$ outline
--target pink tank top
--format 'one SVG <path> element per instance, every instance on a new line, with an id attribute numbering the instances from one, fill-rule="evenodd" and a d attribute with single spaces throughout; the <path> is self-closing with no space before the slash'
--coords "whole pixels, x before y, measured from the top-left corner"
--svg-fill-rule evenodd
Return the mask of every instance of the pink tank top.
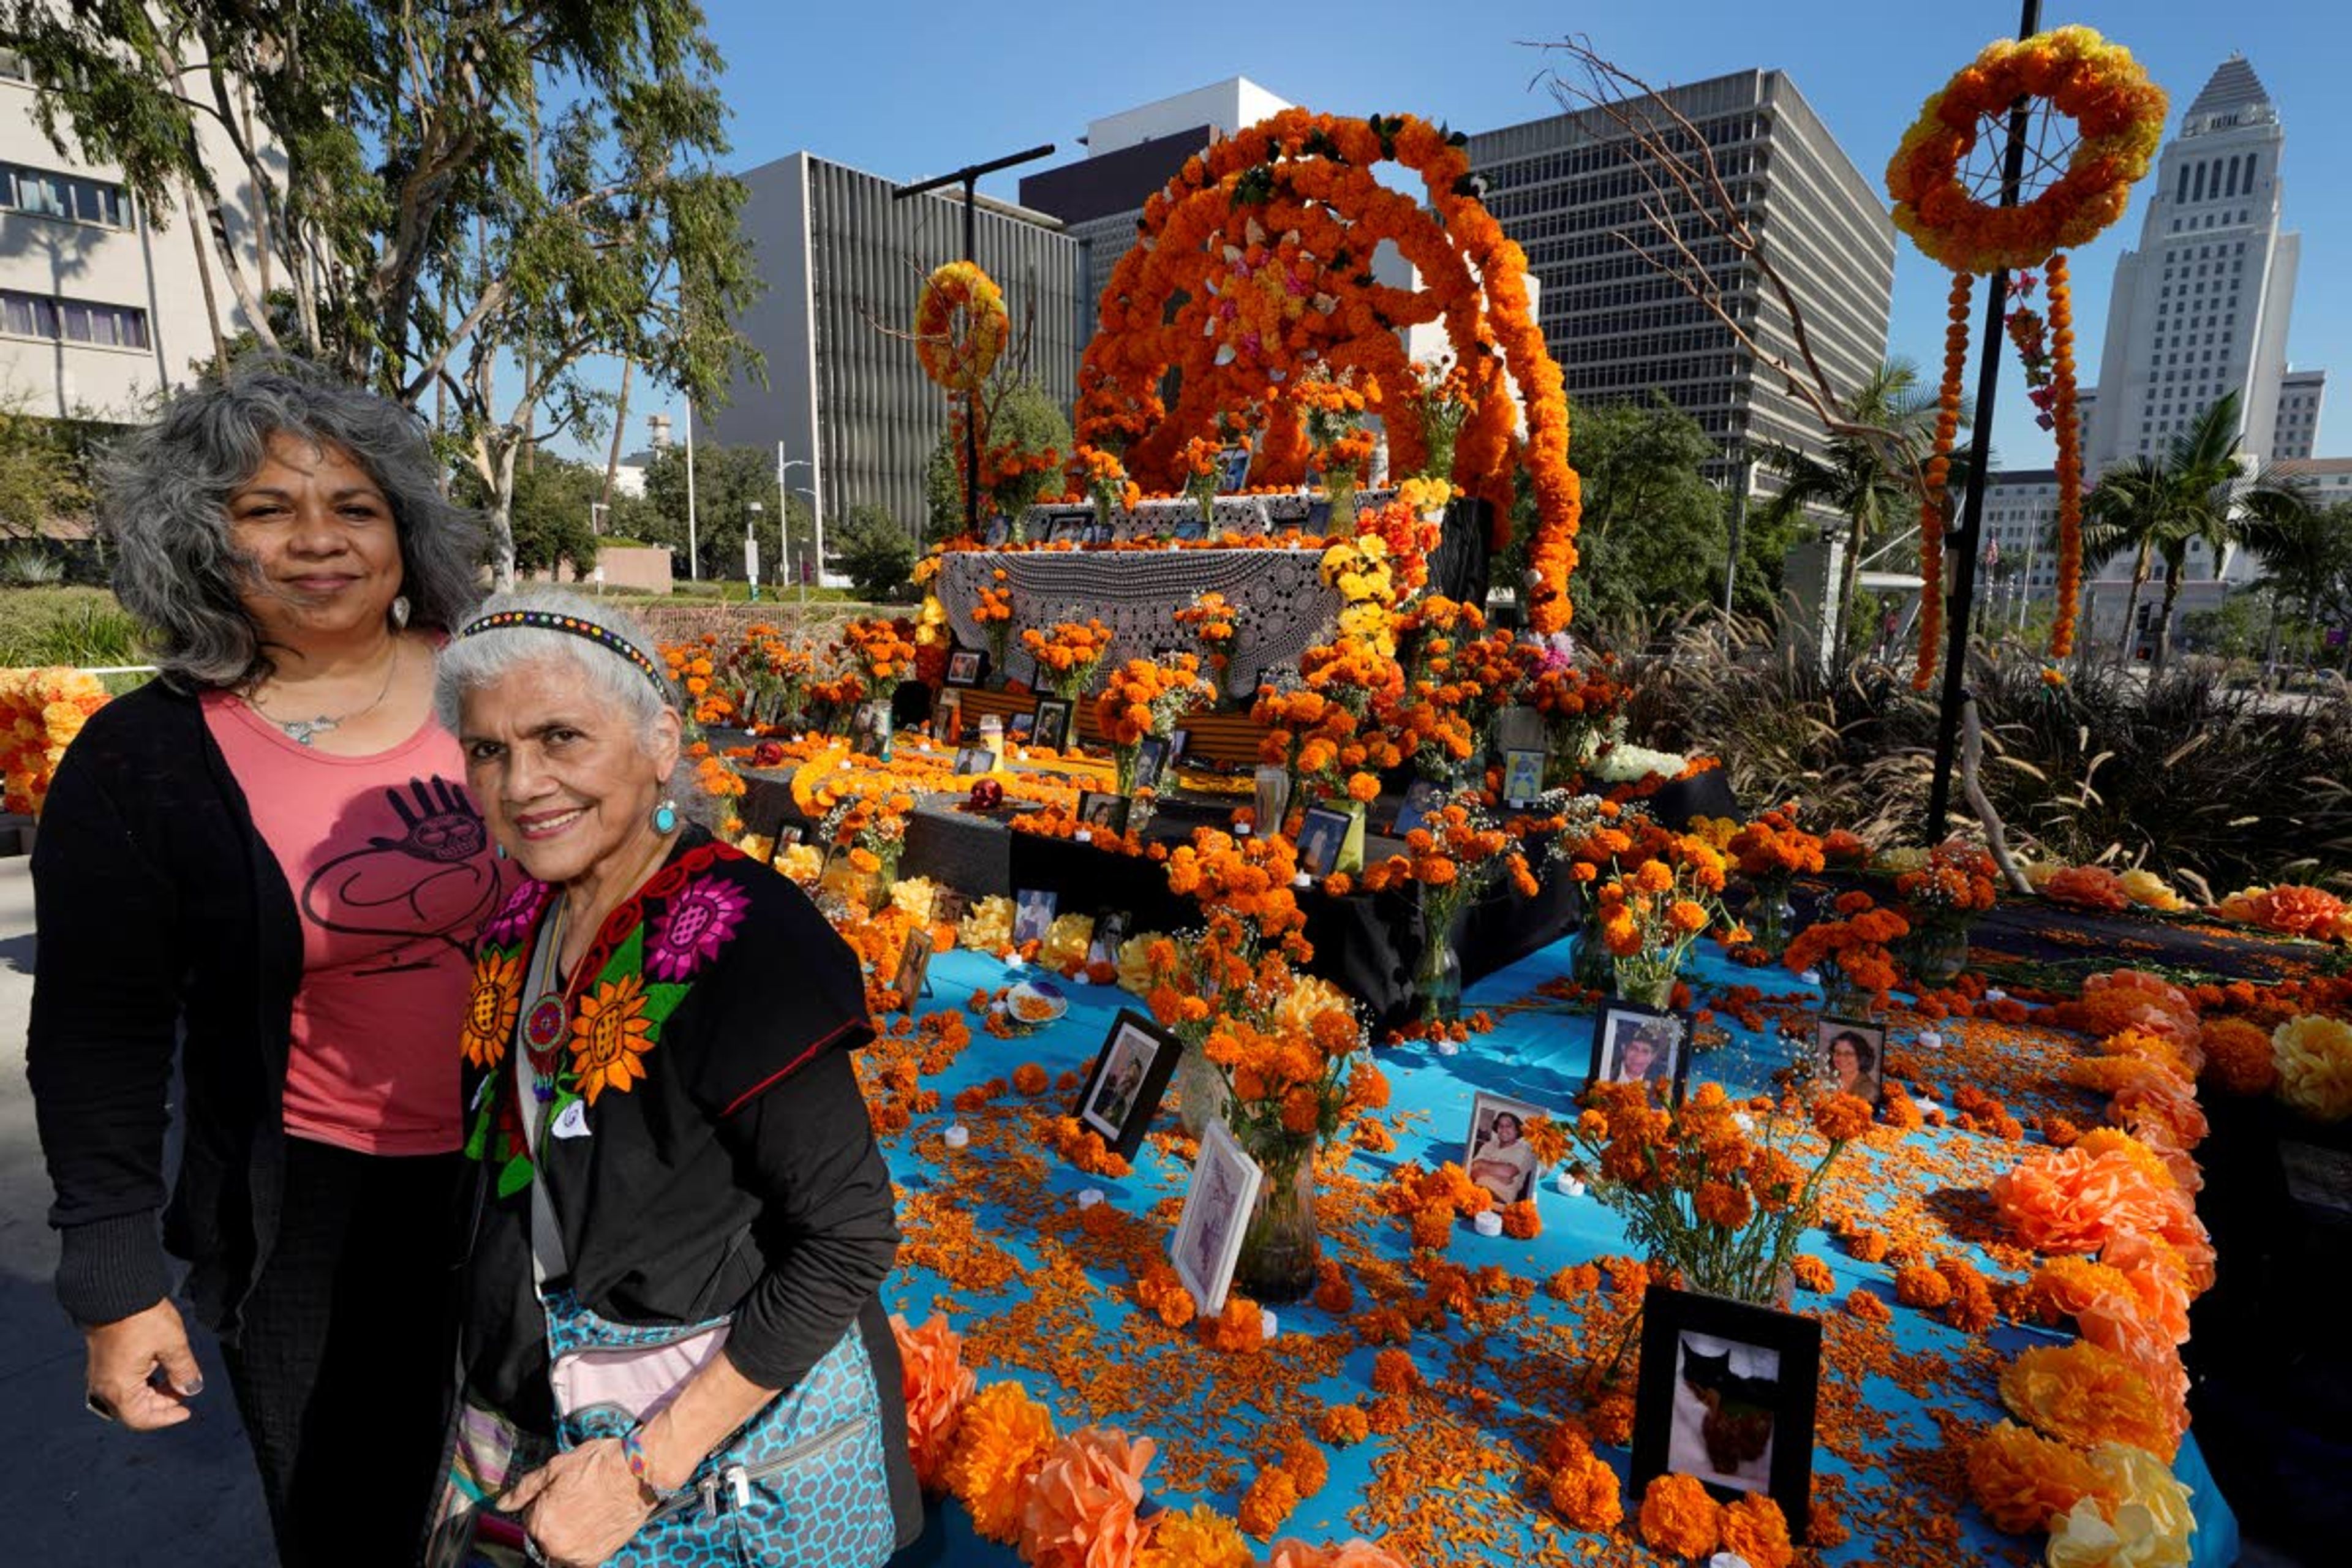
<path id="1" fill-rule="evenodd" d="M 287 1132 L 369 1154 L 415 1155 L 452 1152 L 461 1142 L 459 1031 L 470 982 L 469 949 L 483 921 L 499 906 L 501 871 L 479 814 L 462 786 L 462 759 L 455 738 L 430 718 L 406 742 L 372 756 L 336 756 L 299 745 L 228 693 L 210 692 L 203 699 L 207 725 L 246 795 L 256 826 L 287 876 L 303 939 L 303 973 L 292 1005 L 290 1053 L 283 1098 Z"/>

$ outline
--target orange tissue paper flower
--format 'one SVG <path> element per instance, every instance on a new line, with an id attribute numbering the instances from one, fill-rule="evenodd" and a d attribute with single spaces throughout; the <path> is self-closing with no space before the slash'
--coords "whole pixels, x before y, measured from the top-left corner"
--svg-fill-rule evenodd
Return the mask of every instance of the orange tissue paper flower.
<path id="1" fill-rule="evenodd" d="M 2068 1447 L 2044 1439 L 2024 1426 L 2004 1420 L 1988 1430 L 1970 1449 L 1967 1468 L 1971 1494 L 1994 1526 L 2011 1534 L 2042 1531 L 2083 1498 L 2099 1494 L 2102 1484 L 2086 1459 Z"/>
<path id="2" fill-rule="evenodd" d="M 961 1362 L 961 1339 L 950 1327 L 945 1317 L 936 1313 L 919 1329 L 910 1329 L 902 1314 L 893 1314 L 890 1321 L 899 1351 L 910 1447 L 917 1477 L 927 1491 L 940 1489 L 963 1405 L 975 1391 L 975 1374 Z"/>
<path id="3" fill-rule="evenodd" d="M 1023 1515 L 1020 1551 L 1032 1568 L 1130 1568 L 1147 1533 L 1136 1516 L 1143 1493 L 1142 1479 L 1156 1448 L 1149 1437 L 1130 1440 L 1121 1433 L 1089 1427 L 1068 1436 L 1047 1455 L 1029 1489 Z"/>
<path id="4" fill-rule="evenodd" d="M 2029 1347 L 2002 1373 L 1999 1384 L 2002 1401 L 2011 1413 L 2046 1436 L 2083 1450 L 2111 1440 L 2143 1448 L 2169 1461 L 2177 1451 L 2177 1438 L 2153 1389 L 2127 1360 L 2084 1340 L 2063 1345 Z"/>
<path id="5" fill-rule="evenodd" d="M 1644 1543 L 1655 1551 L 1675 1557 L 1703 1558 L 1714 1552 L 1720 1539 L 1719 1508 L 1696 1478 L 1668 1474 L 1654 1478 L 1645 1489 L 1639 1514 L 1640 1531 Z"/>

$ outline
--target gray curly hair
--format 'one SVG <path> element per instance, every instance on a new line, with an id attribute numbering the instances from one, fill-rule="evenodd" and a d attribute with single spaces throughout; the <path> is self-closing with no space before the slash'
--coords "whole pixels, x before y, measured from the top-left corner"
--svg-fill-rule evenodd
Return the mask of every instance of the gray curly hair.
<path id="1" fill-rule="evenodd" d="M 223 377 L 174 395 L 155 422 L 124 437 L 108 453 L 99 474 L 99 522 L 118 551 L 113 586 L 120 601 L 152 629 L 156 661 L 166 675 L 205 687 L 245 684 L 269 673 L 273 663 L 243 602 L 255 565 L 230 540 L 227 500 L 259 468 L 272 437 L 282 432 L 346 450 L 383 490 L 394 518 L 412 626 L 454 630 L 478 598 L 484 531 L 478 514 L 448 501 L 423 425 L 411 410 L 333 377 L 319 366 L 283 355 L 256 355 L 239 362 Z"/>

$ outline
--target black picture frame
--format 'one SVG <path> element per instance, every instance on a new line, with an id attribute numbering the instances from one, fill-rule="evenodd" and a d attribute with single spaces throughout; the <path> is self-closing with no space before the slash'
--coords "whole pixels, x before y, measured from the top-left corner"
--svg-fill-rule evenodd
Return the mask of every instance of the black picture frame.
<path id="1" fill-rule="evenodd" d="M 1017 889 L 1014 898 L 1015 914 L 1012 933 L 1012 943 L 1017 948 L 1029 941 L 1042 941 L 1051 930 L 1058 902 L 1058 891 L 1049 889 Z"/>
<path id="2" fill-rule="evenodd" d="M 1391 836 L 1400 838 L 1424 823 L 1429 814 L 1438 809 L 1447 796 L 1444 786 L 1433 780 L 1416 777 L 1407 788 L 1391 826 Z"/>
<path id="3" fill-rule="evenodd" d="M 1055 698 L 1040 698 L 1035 704 L 1031 744 L 1058 751 L 1067 749 L 1076 705 L 1069 700 Z"/>
<path id="4" fill-rule="evenodd" d="M 1509 749 L 1505 752 L 1502 776 L 1502 792 L 1506 809 L 1527 809 L 1543 794 L 1544 751 L 1536 749 Z"/>
<path id="5" fill-rule="evenodd" d="M 1138 744 L 1132 787 L 1136 790 L 1157 789 L 1171 763 L 1171 743 L 1168 739 L 1157 736 L 1146 736 Z"/>
<path id="6" fill-rule="evenodd" d="M 950 650 L 944 678 L 944 684 L 950 687 L 965 688 L 977 688 L 985 677 L 988 655 L 985 650 L 955 647 Z"/>
<path id="7" fill-rule="evenodd" d="M 777 851 L 798 845 L 803 842 L 805 831 L 803 826 L 796 825 L 782 825 L 777 828 L 774 837 L 774 847 Z"/>
<path id="8" fill-rule="evenodd" d="M 1089 829 L 1099 828 L 1116 837 L 1126 834 L 1132 805 L 1130 797 L 1104 791 L 1087 790 L 1080 793 L 1076 804 L 1076 818 L 1079 826 Z"/>
<path id="9" fill-rule="evenodd" d="M 1613 995 L 1604 998 L 1596 1011 L 1586 1088 L 1604 1081 L 1623 1081 L 1622 1050 L 1628 1036 L 1668 1036 L 1669 1062 L 1664 1069 L 1642 1072 L 1638 1076 L 1650 1081 L 1660 1102 L 1679 1105 L 1684 1098 L 1692 1053 L 1692 1022 L 1686 1016 L 1669 1010 L 1657 1009 Z"/>
<path id="10" fill-rule="evenodd" d="M 1543 1107 L 1523 1100 L 1482 1090 L 1474 1093 L 1469 1121 L 1465 1137 L 1461 1168 L 1502 1205 L 1531 1198 L 1545 1173 L 1540 1162 L 1532 1161 L 1533 1150 L 1525 1150 L 1529 1162 L 1516 1187 L 1507 1194 L 1492 1181 L 1476 1175 L 1476 1168 L 1487 1152 L 1486 1148 L 1499 1116 L 1511 1116 L 1521 1130 L 1533 1118 L 1549 1115 Z M 1515 1135 L 1507 1144 L 1525 1148 L 1524 1140 Z"/>
<path id="11" fill-rule="evenodd" d="M 930 736 L 935 743 L 952 746 L 960 740 L 962 724 L 961 690 L 948 687 L 940 691 L 934 700 L 929 726 Z"/>
<path id="12" fill-rule="evenodd" d="M 1349 814 L 1321 805 L 1309 807 L 1304 813 L 1298 833 L 1297 847 L 1298 868 L 1319 880 L 1335 871 L 1352 823 Z"/>
<path id="13" fill-rule="evenodd" d="M 1131 1159 L 1139 1148 L 1181 1055 L 1181 1042 L 1144 1013 L 1125 1007 L 1117 1016 L 1097 1051 L 1071 1111 L 1081 1126 L 1102 1137 L 1107 1146 L 1122 1158 Z"/>
<path id="14" fill-rule="evenodd" d="M 935 949 L 933 936 L 924 926 L 915 926 L 908 931 L 892 986 L 899 997 L 898 1010 L 912 1016 L 919 1000 L 929 994 L 928 968 Z"/>
<path id="15" fill-rule="evenodd" d="M 1797 1543 L 1808 1538 L 1813 1436 L 1819 1391 L 1822 1329 L 1819 1320 L 1654 1283 L 1645 1292 L 1631 1467 L 1630 1495 L 1638 1495 L 1660 1474 L 1692 1475 L 1721 1501 L 1760 1491 L 1777 1501 Z"/>
<path id="16" fill-rule="evenodd" d="M 1876 1110 L 1884 1099 L 1887 1068 L 1887 1026 L 1882 1023 L 1832 1015 L 1817 1016 L 1811 1050 L 1812 1072 L 1809 1086 L 1814 1094 L 1826 1094 L 1842 1089 L 1857 1094 Z M 1867 1061 L 1862 1062 L 1862 1084 L 1850 1088 L 1834 1066 L 1834 1047 L 1842 1037 L 1859 1037 L 1866 1048 Z"/>
<path id="17" fill-rule="evenodd" d="M 1107 910 L 1097 912 L 1090 938 L 1087 959 L 1089 965 L 1099 963 L 1116 965 L 1119 949 L 1128 938 L 1133 921 L 1132 915 L 1125 910 Z"/>
<path id="18" fill-rule="evenodd" d="M 1221 448 L 1217 455 L 1220 495 L 1236 494 L 1244 489 L 1253 455 L 1252 446 L 1245 443 Z"/>

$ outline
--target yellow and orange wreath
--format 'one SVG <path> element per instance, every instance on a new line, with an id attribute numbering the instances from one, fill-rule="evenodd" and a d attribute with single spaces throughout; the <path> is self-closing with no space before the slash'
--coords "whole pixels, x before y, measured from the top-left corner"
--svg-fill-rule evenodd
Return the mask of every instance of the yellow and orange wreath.
<path id="1" fill-rule="evenodd" d="M 1009 316 L 1001 289 L 982 268 L 969 261 L 943 263 L 929 275 L 918 302 L 914 327 L 917 353 L 923 370 L 937 384 L 969 396 L 979 389 L 1000 357 L 1010 334 Z"/>
<path id="2" fill-rule="evenodd" d="M 1480 202 L 1462 138 L 1411 116 L 1349 119 L 1292 108 L 1195 154 L 1144 207 L 1141 239 L 1115 268 L 1081 368 L 1077 433 L 1082 443 L 1123 448 L 1128 472 L 1162 493 L 1180 489 L 1187 443 L 1216 438 L 1221 417 L 1261 424 L 1252 479 L 1295 484 L 1310 458 L 1297 396 L 1310 366 L 1362 389 L 1368 412 L 1385 413 L 1392 474 L 1414 473 L 1427 457 L 1420 421 L 1403 414 L 1416 384 L 1397 329 L 1442 321 L 1474 407 L 1456 442 L 1453 483 L 1494 503 L 1498 532 L 1507 527 L 1512 476 L 1522 462 L 1532 479 L 1539 521 L 1529 552 L 1528 616 L 1547 632 L 1566 625 L 1580 495 L 1568 456 L 1567 408 L 1560 377 L 1528 302 L 1525 256 Z M 1379 282 L 1370 261 L 1386 240 L 1419 274 L 1418 289 Z M 1381 183 L 1372 170 L 1390 160 L 1421 175 L 1427 205 Z M 1175 408 L 1160 393 L 1171 368 L 1181 373 Z M 1524 442 L 1511 391 L 1514 381 L 1526 406 Z"/>
<path id="3" fill-rule="evenodd" d="M 1997 40 L 1927 101 L 1889 163 L 1886 178 L 1895 223 L 1927 255 L 1954 270 L 1937 432 L 1923 474 L 1919 534 L 1924 596 L 1915 686 L 1925 689 L 1937 665 L 1947 476 L 1957 427 L 1971 274 L 2024 270 L 2047 264 L 2053 342 L 2047 408 L 2058 444 L 2059 518 L 2058 612 L 2050 650 L 2054 660 L 2071 653 L 2079 601 L 2082 478 L 2069 280 L 2063 249 L 2085 244 L 2123 216 L 2131 185 L 2145 175 L 2161 138 L 2168 100 L 2126 49 L 2085 26 L 2065 26 L 2020 40 Z M 2055 179 L 2018 205 L 1991 205 L 1971 191 L 1961 171 L 1989 127 L 2002 123 L 2020 104 L 2074 122 L 2074 140 Z M 2055 157 L 2037 153 L 2045 171 L 2055 169 Z"/>

